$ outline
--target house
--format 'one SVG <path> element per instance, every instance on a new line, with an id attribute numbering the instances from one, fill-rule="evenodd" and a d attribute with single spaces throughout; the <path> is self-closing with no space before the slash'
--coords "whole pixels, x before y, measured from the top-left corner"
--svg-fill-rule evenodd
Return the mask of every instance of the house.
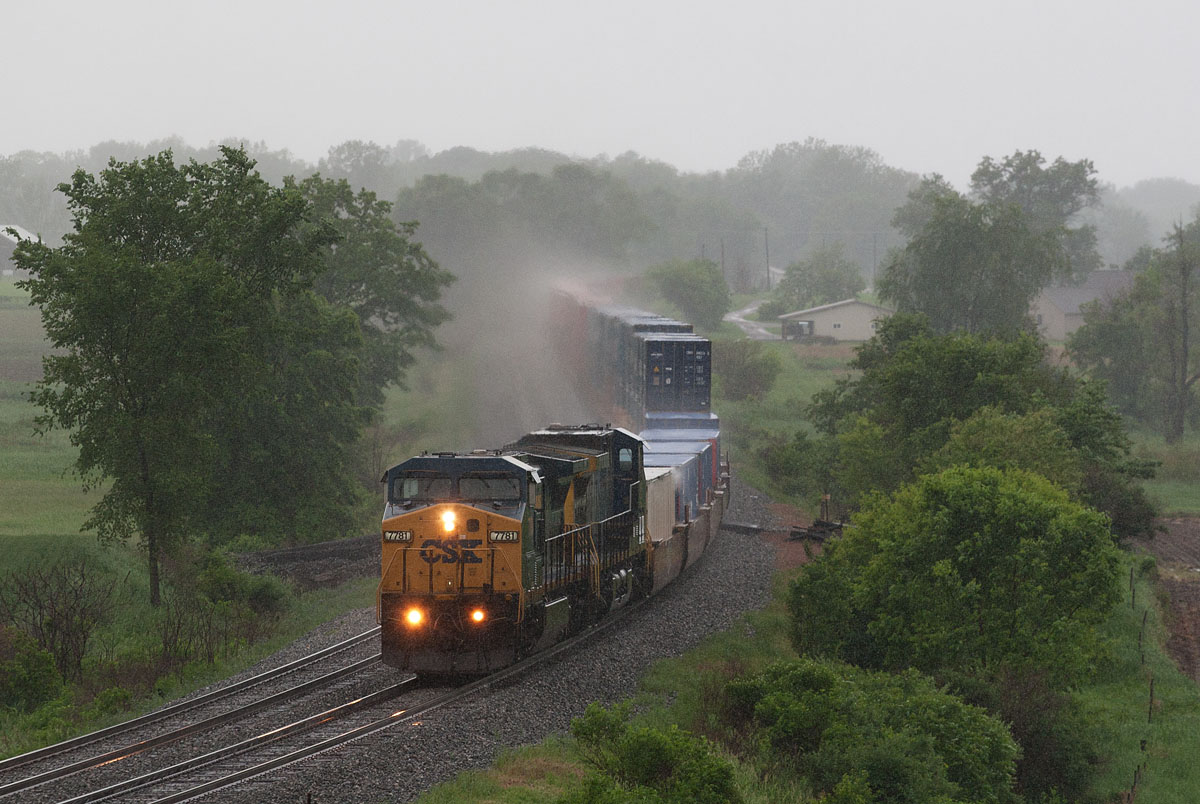
<path id="1" fill-rule="evenodd" d="M 12 256 L 17 244 L 20 240 L 27 239 L 37 241 L 38 237 L 19 226 L 8 224 L 0 224 L 0 276 L 12 276 L 17 272 L 12 260 Z M 7 231 L 11 229 L 14 233 Z"/>
<path id="2" fill-rule="evenodd" d="M 840 341 L 865 341 L 873 336 L 879 320 L 889 316 L 895 311 L 854 299 L 840 301 L 778 316 L 782 326 L 782 335 L 785 340 L 792 338 L 799 340 L 814 337 L 825 337 Z"/>
<path id="3" fill-rule="evenodd" d="M 1031 312 L 1041 335 L 1049 342 L 1063 341 L 1083 324 L 1082 307 L 1091 302 L 1108 300 L 1126 291 L 1133 284 L 1133 272 L 1120 270 L 1103 270 L 1090 272 L 1084 283 L 1076 287 L 1057 287 L 1044 289 L 1034 301 Z"/>

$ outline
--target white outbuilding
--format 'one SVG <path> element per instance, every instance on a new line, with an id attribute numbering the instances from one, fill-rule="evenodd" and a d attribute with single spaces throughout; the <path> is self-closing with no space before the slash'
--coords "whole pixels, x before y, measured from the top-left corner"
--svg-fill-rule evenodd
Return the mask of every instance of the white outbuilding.
<path id="1" fill-rule="evenodd" d="M 849 299 L 777 316 L 781 322 L 783 339 L 803 340 L 816 337 L 830 338 L 839 341 L 864 341 L 872 338 L 879 322 L 892 314 L 892 310 L 855 299 Z"/>

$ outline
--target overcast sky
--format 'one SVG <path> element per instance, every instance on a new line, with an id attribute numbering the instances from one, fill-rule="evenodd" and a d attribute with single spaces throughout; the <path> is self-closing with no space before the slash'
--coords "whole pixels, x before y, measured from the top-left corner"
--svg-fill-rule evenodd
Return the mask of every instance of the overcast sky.
<path id="1" fill-rule="evenodd" d="M 872 148 L 890 165 L 921 173 L 940 172 L 961 188 L 980 158 L 1036 148 L 1048 157 L 1091 158 L 1102 181 L 1124 186 L 1149 177 L 1172 176 L 1200 184 L 1200 3 L 1190 0 L 1032 0 L 683 1 L 376 0 L 212 0 L 185 4 L 146 0 L 0 0 L 0 70 L 7 99 L 0 117 L 0 156 L 26 149 L 62 152 L 113 139 L 143 142 L 175 135 L 198 147 L 233 136 L 315 162 L 333 145 L 355 138 L 389 145 L 401 139 L 417 139 L 435 152 L 461 144 L 488 151 L 537 146 L 586 157 L 632 151 L 693 171 L 729 168 L 748 152 L 810 137 Z"/>

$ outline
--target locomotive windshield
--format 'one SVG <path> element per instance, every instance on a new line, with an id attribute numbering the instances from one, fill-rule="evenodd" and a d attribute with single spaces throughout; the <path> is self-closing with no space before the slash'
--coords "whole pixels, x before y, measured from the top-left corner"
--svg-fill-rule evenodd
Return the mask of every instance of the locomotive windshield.
<path id="1" fill-rule="evenodd" d="M 444 500 L 450 498 L 453 494 L 454 483 L 452 477 L 440 473 L 425 471 L 412 471 L 393 478 L 390 493 L 391 502 Z"/>
<path id="2" fill-rule="evenodd" d="M 494 472 L 465 473 L 459 480 L 459 497 L 465 501 L 501 501 L 513 503 L 519 502 L 521 497 L 521 482 L 519 477 L 514 475 Z"/>
<path id="3" fill-rule="evenodd" d="M 522 497 L 522 477 L 518 474 L 490 471 L 467 472 L 458 476 L 450 474 L 425 470 L 410 470 L 395 476 L 391 482 L 389 501 L 398 504 L 436 502 L 451 500 L 460 500 L 466 502 L 480 502 L 518 504 Z"/>

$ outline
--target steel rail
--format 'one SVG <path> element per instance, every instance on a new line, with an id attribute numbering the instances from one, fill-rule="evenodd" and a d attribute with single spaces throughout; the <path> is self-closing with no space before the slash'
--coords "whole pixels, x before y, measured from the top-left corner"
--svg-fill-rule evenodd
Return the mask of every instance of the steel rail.
<path id="1" fill-rule="evenodd" d="M 0 785 L 0 798 L 47 783 L 51 781 L 135 755 L 159 746 L 165 745 L 238 719 L 268 707 L 299 696 L 377 663 L 381 657 L 376 655 L 338 669 L 319 677 L 237 708 L 150 738 L 4 785 Z"/>
<path id="2" fill-rule="evenodd" d="M 181 774 L 247 751 L 355 711 L 396 697 L 406 687 L 415 682 L 415 677 L 325 711 L 245 740 L 164 768 L 68 799 L 60 804 L 83 804 L 107 799 L 120 794 L 148 787 Z"/>
<path id="3" fill-rule="evenodd" d="M 366 632 L 252 677 L 187 700 L 172 704 L 130 720 L 0 761 L 0 772 L 8 771 L 105 739 L 166 719 L 235 694 L 257 685 L 283 676 L 300 668 L 379 636 L 380 628 L 376 626 Z M 0 786 L 0 795 L 4 795 L 4 788 Z"/>
<path id="4" fill-rule="evenodd" d="M 399 710 L 385 717 L 335 736 L 255 765 L 154 800 L 152 804 L 176 804 L 246 780 L 325 752 L 368 735 L 411 720 L 465 698 L 483 689 L 489 689 L 557 656 L 602 633 L 644 604 L 649 598 L 643 598 L 612 613 L 601 622 L 566 640 L 537 653 L 509 667 L 472 682 L 417 706 Z M 79 804 L 97 799 L 73 799 L 62 804 Z"/>

